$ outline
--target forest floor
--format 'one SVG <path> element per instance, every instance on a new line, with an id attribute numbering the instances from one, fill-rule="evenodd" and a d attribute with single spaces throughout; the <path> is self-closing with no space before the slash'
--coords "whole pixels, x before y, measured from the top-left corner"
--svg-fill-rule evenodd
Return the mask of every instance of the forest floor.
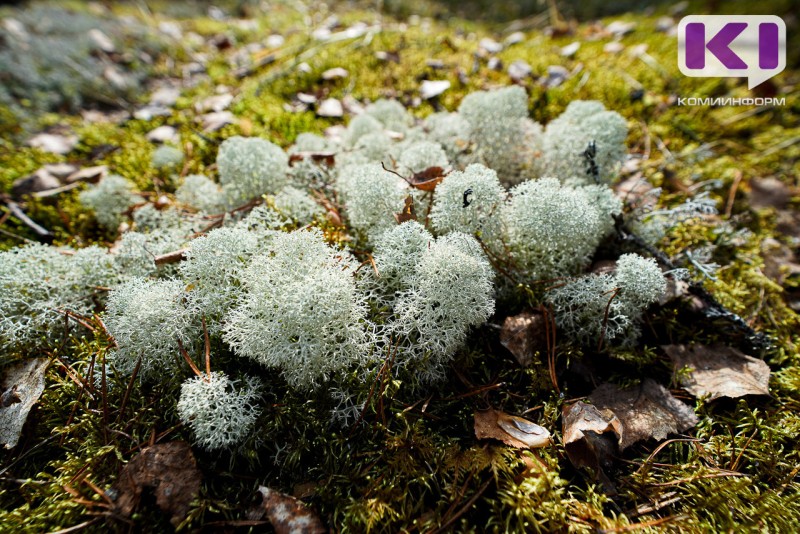
<path id="1" fill-rule="evenodd" d="M 90 376 L 110 347 L 97 320 L 88 337 L 70 336 L 46 354 L 21 354 L 0 349 L 1 365 L 36 356 L 49 357 L 44 390 L 14 448 L 0 452 L 0 532 L 92 531 L 259 530 L 268 524 L 260 485 L 297 497 L 335 531 L 663 531 L 792 531 L 800 514 L 800 319 L 800 193 L 800 115 L 798 46 L 790 46 L 787 70 L 751 91 L 744 79 L 688 78 L 678 72 L 675 28 L 682 15 L 709 12 L 706 4 L 671 5 L 577 21 L 555 7 L 511 21 L 473 17 L 482 8 L 447 17 L 451 3 L 386 1 L 380 13 L 371 4 L 274 1 L 267 11 L 254 2 L 202 10 L 168 2 L 94 3 L 44 2 L 0 9 L 3 20 L 0 66 L 5 87 L 0 97 L 0 251 L 31 240 L 78 247 L 115 241 L 78 202 L 78 193 L 105 168 L 169 199 L 181 175 L 213 174 L 218 143 L 233 135 L 260 136 L 286 147 L 302 132 L 321 133 L 345 124 L 364 104 L 383 97 L 398 99 L 420 119 L 437 110 L 455 110 L 466 93 L 518 83 L 527 89 L 531 117 L 545 125 L 575 99 L 598 100 L 628 120 L 630 154 L 619 182 L 643 182 L 663 190 L 660 202 L 668 207 L 704 190 L 717 202 L 719 214 L 680 225 L 660 245 L 669 257 L 704 247 L 719 268 L 701 282 L 720 304 L 770 339 L 760 347 L 707 319 L 681 299 L 651 310 L 642 343 L 632 350 L 600 354 L 584 369 L 575 369 L 580 350 L 560 341 L 526 369 L 520 366 L 489 324 L 473 336 L 474 343 L 457 358 L 448 382 L 421 400 L 384 383 L 358 426 L 331 431 L 328 414 L 314 408 L 314 399 L 291 390 L 274 398 L 269 424 L 251 447 L 221 455 L 181 449 L 175 462 L 198 463 L 200 486 L 182 513 L 147 495 L 133 513 L 120 509 L 120 470 L 150 446 L 192 440 L 174 412 L 178 384 L 97 383 Z M 769 394 L 696 401 L 697 426 L 666 440 L 641 440 L 593 471 L 574 467 L 564 445 L 562 409 L 603 381 L 629 386 L 649 377 L 667 386 L 679 400 L 695 405 L 661 346 L 695 342 L 711 347 L 720 340 L 770 365 Z M 475 438 L 473 414 L 488 407 L 528 416 L 553 434 L 551 446 L 529 451 Z M 32 28 L 55 24 L 67 12 L 77 20 L 73 28 L 104 28 L 88 45 L 56 49 Z M 680 97 L 783 98 L 782 105 L 680 105 Z M 152 153 L 165 140 L 186 154 L 178 173 L 152 166 Z M 20 180 L 51 164 L 70 164 L 87 175 L 67 182 L 51 166 L 47 188 Z M 40 55 L 30 63 L 8 52 L 15 38 Z M 790 14 L 791 2 L 765 2 L 761 8 L 779 15 Z M 725 12 L 752 12 L 747 2 L 725 2 Z M 441 95 L 429 96 L 427 81 L 449 81 Z M 498 325 L 521 309 L 500 309 L 490 323 Z M 790 35 L 797 34 L 796 13 L 786 17 Z M 12 211 L 21 208 L 39 230 Z"/>

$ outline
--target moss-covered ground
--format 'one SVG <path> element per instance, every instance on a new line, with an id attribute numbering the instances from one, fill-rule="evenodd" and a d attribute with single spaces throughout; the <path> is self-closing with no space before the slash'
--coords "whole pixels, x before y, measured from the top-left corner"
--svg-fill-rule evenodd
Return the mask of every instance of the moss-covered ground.
<path id="1" fill-rule="evenodd" d="M 208 78 L 183 92 L 171 117 L 92 124 L 77 115 L 36 114 L 36 125 L 67 124 L 81 138 L 78 147 L 66 157 L 26 147 L 21 122 L 9 109 L 0 110 L 0 192 L 46 163 L 90 160 L 135 181 L 142 190 L 174 191 L 175 178 L 149 165 L 153 146 L 144 135 L 160 124 L 177 126 L 188 163 L 183 173 L 212 173 L 218 141 L 237 134 L 262 136 L 287 147 L 301 131 L 319 132 L 346 119 L 319 119 L 313 111 L 291 112 L 285 107 L 298 92 L 366 100 L 396 97 L 422 117 L 439 108 L 454 110 L 467 92 L 510 84 L 506 70 L 495 71 L 475 55 L 481 37 L 503 38 L 513 29 L 524 31 L 525 39 L 498 54 L 505 67 L 518 59 L 530 63 L 534 77 L 525 80 L 532 117 L 545 124 L 575 99 L 597 99 L 629 120 L 631 153 L 641 155 L 640 173 L 652 184 L 664 188 L 663 203 L 672 205 L 703 186 L 718 201 L 721 216 L 678 227 L 662 244 L 666 253 L 677 254 L 690 245 L 715 245 L 714 260 L 723 267 L 705 285 L 723 305 L 772 338 L 773 345 L 758 355 L 772 367 L 771 396 L 697 403 L 698 427 L 665 443 L 643 442 L 625 451 L 610 474 L 617 494 L 607 496 L 591 476 L 570 466 L 561 441 L 561 407 L 592 390 L 585 384 L 564 382 L 556 393 L 543 360 L 524 370 L 499 343 L 496 330 L 488 326 L 474 333 L 470 346 L 458 356 L 448 382 L 423 394 L 407 392 L 401 383 L 378 376 L 361 425 L 343 430 L 330 426 L 330 400 L 292 393 L 278 377 L 270 378 L 268 403 L 255 438 L 236 451 L 220 455 L 195 450 L 205 480 L 181 531 L 259 531 L 267 527 L 246 517 L 260 484 L 303 496 L 334 530 L 352 532 L 447 531 L 795 531 L 800 512 L 800 343 L 798 315 L 787 305 L 787 293 L 797 288 L 797 279 L 774 280 L 765 243 L 774 240 L 797 251 L 797 239 L 779 230 L 777 210 L 750 205 L 752 181 L 774 176 L 796 194 L 800 172 L 800 72 L 795 68 L 798 48 L 790 46 L 788 70 L 755 91 L 786 99 L 783 106 L 679 106 L 675 97 L 751 97 L 744 80 L 683 77 L 676 67 L 676 38 L 655 28 L 670 5 L 600 19 L 633 22 L 633 30 L 621 38 L 622 52 L 603 52 L 611 38 L 595 22 L 556 20 L 553 8 L 513 24 L 488 19 L 447 17 L 450 2 L 386 2 L 382 13 L 370 5 L 275 2 L 266 11 L 247 2 L 237 9 L 257 22 L 257 29 L 151 2 L 114 3 L 112 10 L 152 26 L 175 17 L 181 28 L 206 38 L 228 33 L 237 50 L 274 32 L 286 37 L 273 62 L 239 80 L 226 61 L 232 52 L 206 45 Z M 47 373 L 46 388 L 17 447 L 0 455 L 0 532 L 48 532 L 75 526 L 91 531 L 163 531 L 173 528 L 152 501 L 130 519 L 114 516 L 103 492 L 112 486 L 122 466 L 148 444 L 192 437 L 175 416 L 179 380 L 154 386 L 110 378 L 105 388 L 83 379 L 106 355 L 110 344 L 98 322 L 89 337 L 73 336 L 46 354 L 55 358 Z M 656 346 L 666 342 L 712 342 L 724 336 L 716 326 L 687 318 L 689 312 L 678 304 L 654 310 L 642 346 L 626 353 L 584 354 L 562 341 L 554 354 L 559 373 L 579 357 L 591 362 L 599 380 L 630 381 L 648 376 L 670 385 L 673 371 Z M 57 245 L 113 241 L 77 203 L 78 190 L 24 203 L 29 216 L 55 233 Z M 473 411 L 490 406 L 527 416 L 554 432 L 553 446 L 527 452 L 474 439 Z M 237 122 L 212 133 L 201 132 L 193 105 L 221 85 L 231 88 Z M 335 13 L 344 28 L 361 21 L 375 28 L 365 36 L 326 43 L 310 39 L 308 31 Z M 792 2 L 691 4 L 686 12 L 788 13 Z M 0 246 L 7 248 L 36 237 L 15 218 L 3 218 Z M 181 49 L 156 61 L 151 76 L 175 77 L 190 57 Z M 437 101 L 419 103 L 419 85 L 425 79 L 448 79 L 452 86 Z M 562 65 L 573 74 L 559 86 L 547 88 L 537 81 L 553 65 Z M 349 70 L 348 78 L 324 82 L 320 73 L 337 66 Z M 582 44 L 573 57 L 562 57 L 560 49 L 577 40 Z M 91 159 L 101 144 L 119 149 Z M 397 62 L 378 59 L 377 51 L 396 53 Z M 2 362 L 25 357 L 0 349 Z M 496 323 L 519 309 L 500 309 Z M 787 210 L 796 210 L 800 197 L 791 197 Z M 427 60 L 440 60 L 444 68 L 428 67 Z M 693 401 L 672 382 L 676 395 Z M 414 11 L 431 16 L 407 18 Z"/>

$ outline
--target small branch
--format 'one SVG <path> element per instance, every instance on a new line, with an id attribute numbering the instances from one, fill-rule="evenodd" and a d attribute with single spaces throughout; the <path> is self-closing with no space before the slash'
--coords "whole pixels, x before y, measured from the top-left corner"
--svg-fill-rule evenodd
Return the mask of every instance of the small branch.
<path id="1" fill-rule="evenodd" d="M 206 380 L 210 381 L 211 372 L 210 359 L 210 340 L 206 323 L 205 317 L 203 315 L 202 320 L 202 324 L 204 335 L 205 360 L 206 368 Z"/>
<path id="2" fill-rule="evenodd" d="M 202 376 L 202 373 L 192 360 L 188 353 L 185 349 L 179 337 L 177 340 L 180 352 L 183 357 L 193 371 L 197 376 Z"/>
<path id="3" fill-rule="evenodd" d="M 8 208 L 13 216 L 14 216 L 35 232 L 43 241 L 52 241 L 53 235 L 50 231 L 40 225 L 27 216 L 17 203 L 9 199 L 5 200 L 5 204 Z"/>
<path id="4" fill-rule="evenodd" d="M 167 253 L 157 256 L 155 256 L 154 261 L 155 265 L 159 266 L 176 263 L 183 261 L 188 250 L 188 248 L 184 248 L 178 250 Z"/>

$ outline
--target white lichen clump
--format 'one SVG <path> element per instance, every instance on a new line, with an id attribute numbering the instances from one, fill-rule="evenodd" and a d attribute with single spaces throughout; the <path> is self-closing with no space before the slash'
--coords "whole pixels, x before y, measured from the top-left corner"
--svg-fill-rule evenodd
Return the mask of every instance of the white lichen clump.
<path id="1" fill-rule="evenodd" d="M 207 177 L 202 175 L 188 175 L 180 186 L 176 191 L 175 195 L 178 201 L 196 209 L 202 213 L 213 214 L 221 213 L 225 208 L 225 203 L 224 196 L 219 186 Z"/>
<path id="2" fill-rule="evenodd" d="M 184 155 L 180 149 L 167 145 L 160 146 L 153 152 L 151 161 L 154 168 L 161 169 L 169 169 L 177 167 L 183 163 Z"/>
<path id="3" fill-rule="evenodd" d="M 265 194 L 274 194 L 281 190 L 288 182 L 287 175 L 289 171 L 287 154 L 278 146 L 264 139 L 235 136 L 224 141 L 220 146 L 217 161 L 220 182 L 231 206 L 244 203 Z"/>
<path id="4" fill-rule="evenodd" d="M 638 339 L 639 333 L 638 323 L 647 307 L 659 299 L 666 291 L 666 280 L 654 259 L 647 259 L 635 254 L 625 254 L 618 259 L 615 273 L 590 274 L 573 280 L 548 292 L 547 301 L 553 308 L 557 325 L 572 339 L 581 344 L 592 346 L 613 342 L 620 345 L 630 345 Z"/>
<path id="5" fill-rule="evenodd" d="M 442 379 L 445 368 L 457 350 L 462 347 L 471 328 L 483 324 L 494 311 L 493 284 L 493 270 L 473 237 L 460 233 L 452 233 L 432 241 L 421 253 L 420 261 L 407 281 L 408 288 L 399 295 L 395 307 L 396 318 L 392 326 L 393 331 L 407 340 L 400 357 L 401 365 L 411 363 L 423 381 L 434 381 Z"/>
<path id="6" fill-rule="evenodd" d="M 596 101 L 575 101 L 570 103 L 564 113 L 549 123 L 545 131 L 543 140 L 544 172 L 549 175 L 557 177 L 566 183 L 577 185 L 596 183 L 585 152 L 591 143 L 595 146 L 596 154 L 592 157 L 597 167 L 597 177 L 601 183 L 608 183 L 614 176 L 626 153 L 625 141 L 628 131 L 625 119 L 616 112 L 607 111 L 601 103 Z"/>
<path id="7" fill-rule="evenodd" d="M 222 372 L 213 372 L 191 378 L 183 383 L 177 407 L 179 417 L 183 423 L 190 427 L 194 434 L 197 444 L 208 450 L 214 450 L 232 447 L 242 442 L 250 432 L 260 412 L 258 405 L 259 389 L 258 380 L 247 376 L 241 381 L 232 380 Z"/>
<path id="8" fill-rule="evenodd" d="M 564 186 L 555 178 L 542 178 L 538 180 L 526 181 L 512 189 L 510 201 L 504 206 L 503 213 L 505 229 L 505 241 L 515 269 L 529 280 L 544 280 L 577 273 L 588 265 L 591 257 L 607 230 L 602 213 L 583 189 Z"/>
<path id="9" fill-rule="evenodd" d="M 480 91 L 469 94 L 463 100 L 459 108 L 459 113 L 470 125 L 472 141 L 476 144 L 476 151 L 479 161 L 498 172 L 502 181 L 508 184 L 514 184 L 527 177 L 535 177 L 537 153 L 541 144 L 541 126 L 528 118 L 527 95 L 523 87 L 513 86 L 489 92 Z"/>
<path id="10" fill-rule="evenodd" d="M 83 192 L 79 196 L 80 202 L 86 207 L 92 209 L 99 224 L 108 230 L 116 230 L 123 219 L 123 213 L 135 204 L 142 201 L 141 197 L 135 194 L 135 188 L 133 184 L 121 176 L 115 175 L 109 175 L 102 179 L 98 184 Z"/>
<path id="11" fill-rule="evenodd" d="M 227 319 L 224 338 L 237 354 L 250 358 L 269 367 L 279 369 L 291 386 L 302 389 L 311 389 L 326 381 L 331 374 L 354 365 L 367 363 L 370 353 L 366 331 L 366 307 L 353 279 L 354 263 L 343 254 L 326 245 L 319 231 L 297 231 L 277 234 L 260 255 L 253 259 L 243 278 L 246 294 Z"/>
<path id="12" fill-rule="evenodd" d="M 203 332 L 198 327 L 200 319 L 192 316 L 184 305 L 186 293 L 184 283 L 179 280 L 162 280 L 134 279 L 119 286 L 109 294 L 105 318 L 106 327 L 116 341 L 117 349 L 113 355 L 114 364 L 121 372 L 129 374 L 141 359 L 139 374 L 143 379 L 154 379 L 177 366 L 179 354 L 179 339 L 187 350 L 191 350 L 195 336 Z"/>
<path id="13" fill-rule="evenodd" d="M 380 164 L 369 164 L 348 166 L 340 170 L 337 179 L 337 189 L 344 202 L 346 215 L 350 224 L 355 230 L 366 232 L 382 230 L 396 224 L 394 215 L 402 210 L 404 204 L 404 200 L 409 193 L 408 185 L 403 179 L 383 169 Z"/>
<path id="14" fill-rule="evenodd" d="M 507 193 L 500 183 L 496 172 L 479 164 L 472 164 L 464 170 L 451 173 L 437 186 L 431 214 L 431 221 L 435 230 L 441 234 L 458 231 L 493 239 L 499 236 L 502 227 L 501 220 L 501 209 Z"/>

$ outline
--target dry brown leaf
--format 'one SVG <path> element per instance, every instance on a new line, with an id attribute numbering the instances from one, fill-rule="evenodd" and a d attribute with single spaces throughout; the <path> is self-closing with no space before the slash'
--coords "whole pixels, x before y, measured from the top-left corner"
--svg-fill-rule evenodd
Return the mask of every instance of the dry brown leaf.
<path id="1" fill-rule="evenodd" d="M 542 447 L 550 443 L 550 434 L 548 430 L 523 418 L 492 409 L 475 412 L 474 417 L 474 424 L 475 434 L 478 439 L 494 439 L 499 440 L 513 447 L 525 449 Z"/>
<path id="2" fill-rule="evenodd" d="M 247 514 L 250 519 L 260 519 L 266 515 L 277 534 L 323 534 L 327 531 L 318 515 L 296 498 L 263 486 L 259 486 L 258 491 L 263 495 L 263 502 L 256 513 Z"/>
<path id="3" fill-rule="evenodd" d="M 682 432 L 695 426 L 698 421 L 692 409 L 672 396 L 669 391 L 651 379 L 645 379 L 640 385 L 623 389 L 616 385 L 607 383 L 599 386 L 588 398 L 603 415 L 609 411 L 619 420 L 619 426 L 613 425 L 618 434 L 618 442 L 620 451 L 639 441 L 653 438 L 660 441 L 666 438 L 668 434 Z"/>
<path id="4" fill-rule="evenodd" d="M 546 349 L 546 323 L 542 314 L 537 312 L 524 312 L 518 315 L 506 317 L 500 335 L 500 343 L 509 350 L 523 367 L 531 366 L 535 354 Z"/>
<path id="5" fill-rule="evenodd" d="M 398 224 L 411 220 L 417 221 L 417 217 L 415 211 L 413 202 L 413 198 L 410 194 L 405 200 L 403 211 L 394 215 L 396 220 Z"/>
<path id="6" fill-rule="evenodd" d="M 123 468 L 115 485 L 119 495 L 116 501 L 116 511 L 126 517 L 130 516 L 138 506 L 145 488 L 150 488 L 154 491 L 157 506 L 170 516 L 170 521 L 174 527 L 182 522 L 189 510 L 191 502 L 199 492 L 202 476 L 190 447 L 185 441 L 174 441 L 145 448 Z"/>
<path id="7" fill-rule="evenodd" d="M 434 190 L 438 184 L 442 181 L 446 174 L 442 167 L 434 166 L 414 174 L 407 182 L 413 187 L 420 190 L 429 192 Z"/>
<path id="8" fill-rule="evenodd" d="M 46 358 L 35 358 L 12 365 L 6 369 L 0 387 L 0 442 L 8 449 L 15 447 L 20 437 L 25 422 L 32 407 L 38 400 L 44 390 L 45 382 L 44 375 L 50 360 Z"/>
<path id="9" fill-rule="evenodd" d="M 748 356 L 733 348 L 720 344 L 709 346 L 697 345 L 670 345 L 661 347 L 673 362 L 682 387 L 696 397 L 708 396 L 708 400 L 714 400 L 721 397 L 737 398 L 746 395 L 769 395 L 768 384 L 771 370 L 764 361 Z M 690 368 L 689 372 L 678 372 L 685 368 Z"/>
<path id="10" fill-rule="evenodd" d="M 294 166 L 295 163 L 308 159 L 318 164 L 321 163 L 328 167 L 333 167 L 335 164 L 335 152 L 296 152 L 291 155 L 289 159 L 289 167 Z"/>
<path id="11" fill-rule="evenodd" d="M 570 461 L 576 468 L 588 468 L 594 472 L 595 478 L 601 482 L 609 494 L 614 492 L 614 487 L 605 472 L 612 467 L 613 459 L 617 452 L 617 440 L 619 421 L 611 412 L 602 413 L 596 406 L 579 401 L 563 408 L 562 431 L 565 450 Z"/>

